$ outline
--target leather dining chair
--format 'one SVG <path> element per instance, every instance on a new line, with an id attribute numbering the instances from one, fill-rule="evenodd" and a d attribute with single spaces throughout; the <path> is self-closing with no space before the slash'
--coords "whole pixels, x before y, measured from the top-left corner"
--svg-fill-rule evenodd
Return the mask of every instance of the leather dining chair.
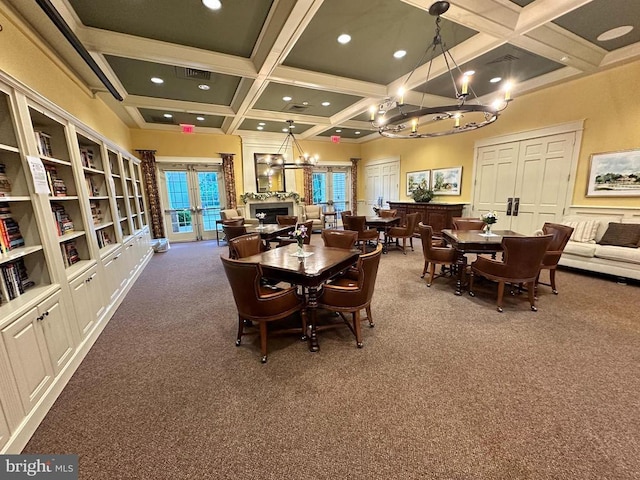
<path id="1" fill-rule="evenodd" d="M 421 278 L 423 278 L 429 270 L 429 276 L 427 282 L 427 288 L 432 285 L 434 279 L 443 275 L 435 275 L 435 267 L 440 264 L 443 268 L 447 266 L 452 267 L 456 261 L 456 250 L 450 247 L 446 247 L 434 246 L 433 241 L 433 233 L 432 226 L 424 225 L 421 221 L 418 226 L 422 243 L 424 260 L 424 266 Z"/>
<path id="2" fill-rule="evenodd" d="M 417 213 L 406 214 L 406 223 L 404 226 L 392 227 L 388 230 L 388 234 L 389 239 L 396 239 L 394 240 L 402 239 L 402 251 L 406 256 L 406 240 L 409 239 L 411 249 L 413 252 L 413 237 L 417 224 L 419 223 L 421 214 L 416 212 Z"/>
<path id="3" fill-rule="evenodd" d="M 354 248 L 358 237 L 358 232 L 349 230 L 325 229 L 321 233 L 321 237 L 326 247 L 333 247 L 337 248 L 350 249 Z"/>
<path id="4" fill-rule="evenodd" d="M 381 218 L 395 218 L 397 215 L 397 209 L 381 209 L 377 212 Z"/>
<path id="5" fill-rule="evenodd" d="M 245 326 L 245 320 L 259 323 L 259 329 L 261 352 L 261 363 L 267 363 L 267 323 L 285 318 L 297 312 L 301 312 L 302 322 L 301 331 L 304 336 L 306 329 L 306 322 L 305 302 L 304 298 L 298 295 L 295 287 L 276 289 L 261 284 L 262 270 L 258 263 L 243 262 L 221 256 L 226 275 L 229 281 L 238 313 L 238 328 L 236 346 L 240 346 Z"/>
<path id="6" fill-rule="evenodd" d="M 229 242 L 235 238 L 247 234 L 247 228 L 243 225 L 223 225 L 223 230 L 225 238 L 229 246 L 229 256 L 233 259 L 233 254 Z"/>
<path id="7" fill-rule="evenodd" d="M 347 223 L 343 226 L 347 230 L 356 231 L 358 236 L 357 243 L 361 243 L 361 250 L 366 253 L 366 244 L 369 242 L 375 242 L 377 246 L 379 242 L 378 230 L 374 229 L 370 229 L 366 228 L 366 216 L 344 216 L 343 222 Z"/>
<path id="8" fill-rule="evenodd" d="M 263 242 L 259 233 L 250 233 L 231 238 L 228 243 L 229 249 L 229 257 L 233 259 L 239 259 L 248 257 L 265 251 L 265 247 Z"/>
<path id="9" fill-rule="evenodd" d="M 453 230 L 484 230 L 485 222 L 480 219 L 476 218 L 454 217 L 452 218 Z"/>
<path id="10" fill-rule="evenodd" d="M 536 311 L 534 291 L 542 260 L 552 238 L 552 234 L 542 236 L 512 237 L 506 236 L 502 238 L 503 260 L 499 261 L 480 256 L 471 265 L 471 274 L 469 288 L 469 296 L 475 296 L 474 287 L 474 276 L 479 275 L 498 283 L 497 311 L 503 313 L 503 300 L 505 283 L 518 284 L 526 284 L 531 310 Z"/>
<path id="11" fill-rule="evenodd" d="M 541 270 L 549 270 L 549 284 L 544 283 L 539 281 L 539 275 L 536 279 L 535 290 L 536 297 L 539 284 L 551 286 L 553 294 L 558 294 L 556 286 L 555 275 L 558 263 L 565 247 L 575 228 L 565 225 L 546 222 L 543 226 L 542 231 L 542 235 L 552 235 L 552 239 L 543 258 L 541 266 Z"/>
<path id="12" fill-rule="evenodd" d="M 239 218 L 230 219 L 226 220 L 222 220 L 222 225 L 225 226 L 240 226 L 244 225 L 245 221 L 244 218 L 241 217 Z"/>
<path id="13" fill-rule="evenodd" d="M 374 251 L 360 255 L 356 267 L 357 273 L 356 278 L 346 277 L 340 277 L 324 286 L 322 292 L 318 298 L 318 306 L 338 313 L 356 337 L 356 344 L 359 349 L 363 347 L 361 328 L 361 321 L 368 320 L 370 327 L 374 326 L 370 305 L 374 291 L 375 283 L 383 245 L 378 244 Z M 352 313 L 352 324 L 345 318 L 344 313 Z M 360 312 L 364 308 L 366 312 L 367 317 L 361 318 Z"/>
<path id="14" fill-rule="evenodd" d="M 276 223 L 281 226 L 285 226 L 296 225 L 298 221 L 298 217 L 297 216 L 287 215 L 277 215 L 276 218 Z"/>

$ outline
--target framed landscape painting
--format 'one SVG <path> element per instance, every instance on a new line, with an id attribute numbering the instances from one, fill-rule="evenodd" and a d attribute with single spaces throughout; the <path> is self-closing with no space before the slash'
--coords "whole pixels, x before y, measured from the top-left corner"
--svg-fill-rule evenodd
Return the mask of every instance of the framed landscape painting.
<path id="1" fill-rule="evenodd" d="M 458 167 L 439 169 L 434 169 L 432 172 L 432 188 L 435 195 L 461 195 L 461 180 L 462 166 Z"/>
<path id="2" fill-rule="evenodd" d="M 640 196 L 640 148 L 636 150 L 591 154 L 589 177 L 587 189 L 587 196 Z"/>
<path id="3" fill-rule="evenodd" d="M 407 196 L 410 196 L 413 189 L 424 181 L 426 183 L 426 187 L 429 188 L 430 186 L 430 170 L 424 170 L 426 171 L 421 171 L 407 172 L 406 183 L 406 192 Z"/>

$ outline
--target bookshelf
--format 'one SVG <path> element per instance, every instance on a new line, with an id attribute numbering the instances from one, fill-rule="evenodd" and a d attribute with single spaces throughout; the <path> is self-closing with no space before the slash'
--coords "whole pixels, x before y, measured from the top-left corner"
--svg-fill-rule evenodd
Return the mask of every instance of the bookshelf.
<path id="1" fill-rule="evenodd" d="M 139 160 L 32 90 L 0 71 L 0 453 L 19 453 L 107 323 L 151 257 L 152 251 L 140 175 Z M 33 171 L 42 173 L 42 184 L 49 192 L 40 191 Z"/>

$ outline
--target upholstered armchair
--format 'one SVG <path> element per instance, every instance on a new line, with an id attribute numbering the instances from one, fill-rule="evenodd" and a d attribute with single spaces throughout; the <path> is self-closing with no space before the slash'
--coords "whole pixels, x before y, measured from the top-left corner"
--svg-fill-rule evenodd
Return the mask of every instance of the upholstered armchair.
<path id="1" fill-rule="evenodd" d="M 366 246 L 368 242 L 373 242 L 377 245 L 379 242 L 378 230 L 374 229 L 370 229 L 366 227 L 366 216 L 352 216 L 343 216 L 344 229 L 356 231 L 358 235 L 358 241 L 361 245 L 362 252 L 366 252 Z"/>
<path id="2" fill-rule="evenodd" d="M 249 218 L 245 213 L 245 208 L 240 207 L 236 209 L 224 209 L 220 211 L 220 216 L 222 221 L 227 220 L 236 220 L 240 218 L 244 218 L 244 223 L 249 224 L 256 225 L 259 223 L 257 219 L 253 218 Z"/>
<path id="3" fill-rule="evenodd" d="M 443 268 L 447 266 L 451 268 L 456 261 L 456 252 L 453 248 L 447 247 L 434 246 L 433 241 L 433 232 L 432 227 L 419 222 L 418 228 L 421 238 L 423 248 L 424 264 L 422 279 L 429 270 L 429 276 L 427 282 L 427 287 L 431 286 L 434 279 L 442 275 L 435 276 L 435 267 L 440 264 Z"/>
<path id="4" fill-rule="evenodd" d="M 420 220 L 420 213 L 412 213 L 406 215 L 406 224 L 403 226 L 395 227 L 391 227 L 388 232 L 388 237 L 391 239 L 402 239 L 402 251 L 406 256 L 406 240 L 409 239 L 412 252 L 413 250 L 413 237 L 416 226 Z"/>
<path id="5" fill-rule="evenodd" d="M 267 362 L 267 322 L 283 319 L 296 312 L 300 312 L 302 317 L 301 333 L 305 335 L 306 327 L 305 299 L 297 294 L 296 287 L 277 289 L 263 285 L 261 281 L 262 276 L 262 270 L 259 264 L 239 261 L 220 256 L 229 282 L 238 312 L 238 330 L 236 342 L 236 346 L 240 346 L 245 326 L 245 320 L 258 322 L 259 328 L 262 364 Z"/>
<path id="6" fill-rule="evenodd" d="M 541 236 L 503 237 L 502 241 L 503 255 L 503 262 L 479 256 L 471 265 L 471 274 L 469 288 L 469 296 L 475 296 L 474 287 L 474 276 L 479 275 L 498 283 L 497 312 L 503 312 L 503 299 L 505 283 L 518 284 L 526 284 L 531 310 L 536 311 L 534 290 L 536 280 L 539 274 L 541 263 L 548 246 L 552 239 L 552 235 Z"/>
<path id="7" fill-rule="evenodd" d="M 312 220 L 313 230 L 322 230 L 324 227 L 324 217 L 321 205 L 305 205 L 304 208 L 303 220 L 306 221 Z"/>
<path id="8" fill-rule="evenodd" d="M 547 235 L 552 235 L 552 239 L 543 258 L 541 266 L 541 270 L 549 270 L 549 284 L 544 283 L 539 281 L 539 274 L 536 280 L 535 294 L 537 295 L 538 284 L 551 286 L 553 294 L 559 294 L 556 287 L 555 276 L 557 266 L 564 249 L 575 228 L 565 225 L 546 222 L 543 226 L 542 230 L 536 234 Z"/>

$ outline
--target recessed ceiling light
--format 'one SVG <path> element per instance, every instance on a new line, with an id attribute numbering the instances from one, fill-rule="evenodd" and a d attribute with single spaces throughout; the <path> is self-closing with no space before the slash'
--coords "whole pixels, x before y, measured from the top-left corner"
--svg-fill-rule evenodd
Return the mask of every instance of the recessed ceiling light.
<path id="1" fill-rule="evenodd" d="M 474 70 L 470 70 L 465 72 L 462 74 L 465 76 L 471 76 L 475 74 L 475 71 Z"/>
<path id="2" fill-rule="evenodd" d="M 264 122 L 259 122 L 258 125 L 260 126 L 264 126 L 267 124 Z"/>
<path id="3" fill-rule="evenodd" d="M 497 83 L 501 81 L 503 79 L 500 77 L 495 77 L 490 79 L 490 83 Z"/>
<path id="4" fill-rule="evenodd" d="M 321 105 L 327 107 L 325 106 L 330 106 L 331 103 L 327 101 L 323 102 L 322 101 Z"/>
<path id="5" fill-rule="evenodd" d="M 340 129 L 336 129 L 335 131 L 336 133 L 340 133 L 343 131 Z"/>
<path id="6" fill-rule="evenodd" d="M 306 106 L 310 104 L 309 103 L 308 101 L 304 101 L 302 104 Z"/>
<path id="7" fill-rule="evenodd" d="M 205 119 L 205 117 L 201 116 L 199 116 L 195 118 L 199 121 L 204 121 Z"/>
<path id="8" fill-rule="evenodd" d="M 208 8 L 213 10 L 217 10 L 221 8 L 221 4 L 220 0 L 202 0 L 203 5 Z"/>
<path id="9" fill-rule="evenodd" d="M 262 130 L 265 128 L 262 126 L 257 126 L 257 130 Z"/>
<path id="10" fill-rule="evenodd" d="M 174 116 L 171 114 L 165 113 L 163 116 L 168 119 L 172 118 Z"/>
<path id="11" fill-rule="evenodd" d="M 404 50 L 399 50 L 395 52 L 394 52 L 393 56 L 397 59 L 403 58 L 406 54 L 407 52 Z"/>
<path id="12" fill-rule="evenodd" d="M 632 31 L 634 27 L 629 25 L 625 26 L 622 26 L 614 28 L 604 32 L 597 37 L 597 41 L 606 41 L 616 39 Z"/>
<path id="13" fill-rule="evenodd" d="M 355 131 L 354 134 L 356 135 L 358 135 L 362 132 L 358 131 Z"/>
<path id="14" fill-rule="evenodd" d="M 160 84 L 164 83 L 164 80 L 158 77 L 152 77 L 150 81 L 156 84 Z"/>
<path id="15" fill-rule="evenodd" d="M 202 90 L 206 90 L 205 91 L 210 89 L 210 86 L 205 84 L 201 84 L 197 86 L 199 87 L 198 88 Z"/>
<path id="16" fill-rule="evenodd" d="M 559 59 L 563 62 L 568 62 L 570 59 L 570 57 L 565 55 L 566 56 L 563 56 Z"/>
<path id="17" fill-rule="evenodd" d="M 346 44 L 350 42 L 351 40 L 351 36 L 347 34 L 342 34 L 338 36 L 337 41 L 342 44 Z"/>
<path id="18" fill-rule="evenodd" d="M 284 96 L 282 99 L 282 100 L 287 102 L 292 100 L 292 97 L 288 96 Z"/>

